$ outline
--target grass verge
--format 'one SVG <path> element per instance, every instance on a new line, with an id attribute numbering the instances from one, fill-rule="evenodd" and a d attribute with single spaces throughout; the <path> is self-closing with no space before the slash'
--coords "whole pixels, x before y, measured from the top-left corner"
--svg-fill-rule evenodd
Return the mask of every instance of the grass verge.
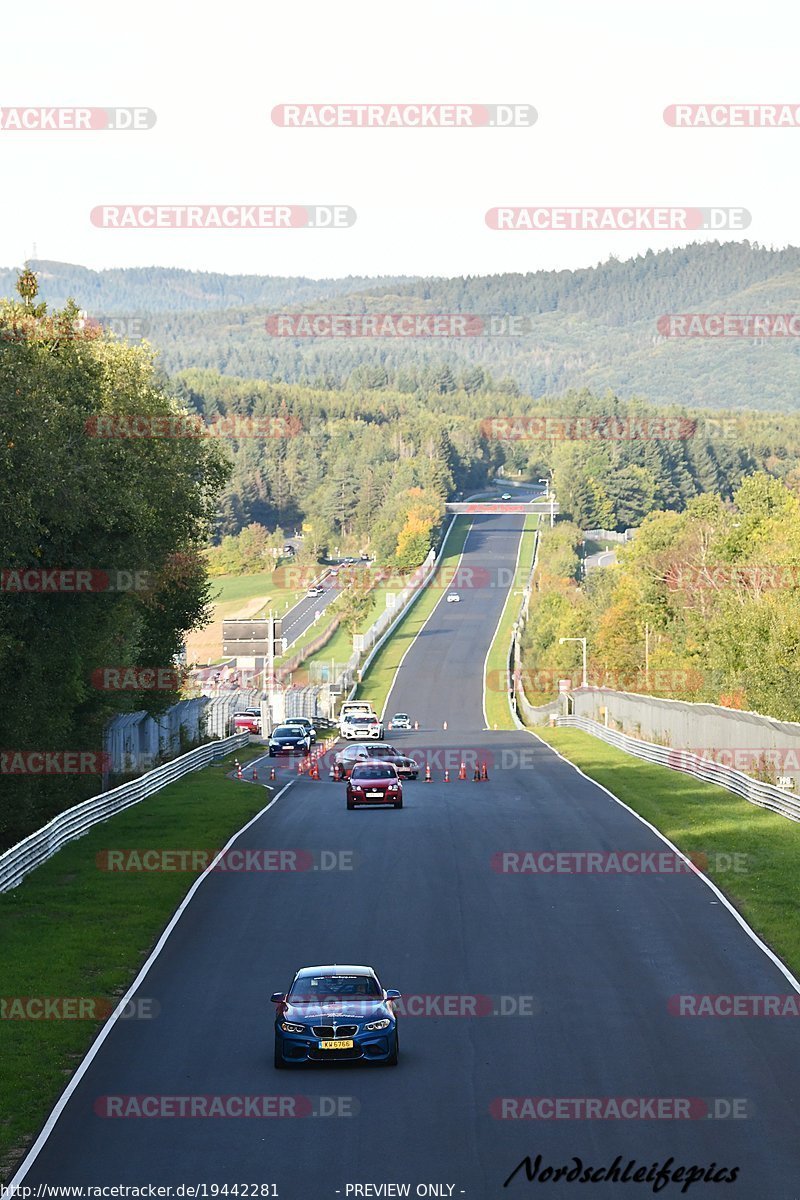
<path id="1" fill-rule="evenodd" d="M 499 624 L 486 661 L 485 713 L 489 729 L 516 729 L 510 710 L 506 692 L 502 689 L 509 667 L 509 650 L 512 628 L 520 609 L 522 592 L 531 570 L 535 546 L 535 535 L 539 519 L 538 515 L 530 514 L 525 519 L 514 582 L 509 591 Z"/>
<path id="2" fill-rule="evenodd" d="M 800 824 L 753 805 L 722 788 L 697 780 L 689 775 L 638 760 L 579 730 L 537 728 L 538 735 L 662 832 L 712 879 L 759 935 L 796 975 L 800 970 Z"/>
<path id="3" fill-rule="evenodd" d="M 440 579 L 438 585 L 436 574 L 406 614 L 395 627 L 391 635 L 373 660 L 356 693 L 357 698 L 370 701 L 376 713 L 380 714 L 385 704 L 401 659 L 442 596 L 442 590 L 452 581 L 454 572 L 463 551 L 465 541 L 472 523 L 472 518 L 467 515 L 458 515 L 455 520 L 446 540 L 438 572 Z"/>
<path id="4" fill-rule="evenodd" d="M 110 872 L 99 868 L 96 856 L 107 849 L 219 850 L 236 830 L 268 803 L 268 790 L 226 778 L 234 756 L 188 776 L 93 829 L 29 875 L 18 888 L 0 895 L 0 962 L 2 966 L 2 998 L 6 1014 L 19 1010 L 8 1007 L 14 997 L 91 997 L 114 1004 L 124 992 L 199 872 L 170 871 Z M 0 1019 L 0 1179 L 9 1177 L 103 1023 L 95 1019 Z M 254 746 L 238 753 L 242 764 L 259 755 L 264 749 Z"/>

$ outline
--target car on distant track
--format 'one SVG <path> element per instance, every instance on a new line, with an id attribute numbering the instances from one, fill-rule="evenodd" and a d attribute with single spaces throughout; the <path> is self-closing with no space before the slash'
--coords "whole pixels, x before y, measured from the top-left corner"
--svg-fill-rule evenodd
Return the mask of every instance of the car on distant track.
<path id="1" fill-rule="evenodd" d="M 268 751 L 270 758 L 282 753 L 298 753 L 305 754 L 309 752 L 311 742 L 308 733 L 301 726 L 288 724 L 284 724 L 276 727 L 270 735 L 268 741 Z"/>
<path id="2" fill-rule="evenodd" d="M 318 585 L 314 585 L 308 589 L 307 593 L 307 597 L 318 597 L 324 594 L 325 589 Z"/>
<path id="3" fill-rule="evenodd" d="M 275 1022 L 274 1066 L 279 1070 L 295 1065 L 336 1061 L 362 1061 L 393 1066 L 398 1064 L 399 1044 L 394 1002 L 401 998 L 400 992 L 392 989 L 384 990 L 372 968 L 367 966 L 327 965 L 303 968 L 297 972 L 287 993 L 272 993 L 271 1002 L 276 1005 Z"/>
<path id="4" fill-rule="evenodd" d="M 396 713 L 391 719 L 388 725 L 389 730 L 411 730 L 411 725 L 410 715 L 404 713 Z"/>
<path id="5" fill-rule="evenodd" d="M 342 779 L 348 779 L 354 767 L 361 763 L 372 761 L 389 762 L 395 767 L 400 778 L 417 779 L 420 768 L 415 759 L 403 754 L 392 745 L 385 743 L 356 743 L 337 752 L 334 756 L 329 776 L 335 780 L 337 771 Z"/>
<path id="6" fill-rule="evenodd" d="M 233 722 L 235 731 L 240 732 L 246 731 L 257 735 L 261 733 L 262 728 L 260 710 L 250 709 L 248 710 L 242 710 L 234 714 Z"/>
<path id="7" fill-rule="evenodd" d="M 361 762 L 353 766 L 347 785 L 346 801 L 348 811 L 359 805 L 385 805 L 399 809 L 403 807 L 403 786 L 396 769 L 392 763 L 376 761 L 378 762 Z"/>
<path id="8" fill-rule="evenodd" d="M 461 598 L 459 593 L 454 592 L 447 594 L 446 601 L 448 604 L 452 603 L 456 603 L 460 602 Z"/>
<path id="9" fill-rule="evenodd" d="M 512 498 L 510 494 L 509 493 L 506 493 L 502 494 L 501 499 L 505 501 L 507 500 L 511 500 Z"/>
<path id="10" fill-rule="evenodd" d="M 287 718 L 284 724 L 289 725 L 296 725 L 301 727 L 309 734 L 311 745 L 317 741 L 316 730 L 311 720 L 307 718 Z"/>

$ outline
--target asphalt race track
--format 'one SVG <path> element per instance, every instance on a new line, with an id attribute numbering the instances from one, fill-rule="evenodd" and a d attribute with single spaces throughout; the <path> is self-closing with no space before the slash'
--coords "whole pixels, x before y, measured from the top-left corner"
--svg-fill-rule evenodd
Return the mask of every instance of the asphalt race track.
<path id="1" fill-rule="evenodd" d="M 461 589 L 460 605 L 440 604 L 407 655 L 387 707 L 418 719 L 420 731 L 390 736 L 401 746 L 430 753 L 434 783 L 406 783 L 403 811 L 346 811 L 343 785 L 301 778 L 242 835 L 236 847 L 312 851 L 296 859 L 309 870 L 214 872 L 201 884 L 138 991 L 161 1004 L 157 1019 L 117 1021 L 68 1102 L 24 1179 L 25 1184 L 275 1184 L 282 1200 L 404 1193 L 352 1190 L 352 1185 L 411 1184 L 410 1193 L 483 1199 L 503 1195 L 651 1196 L 654 1188 L 600 1182 L 550 1189 L 527 1183 L 522 1170 L 505 1190 L 503 1183 L 526 1154 L 552 1166 L 610 1166 L 617 1155 L 641 1168 L 672 1157 L 676 1167 L 740 1168 L 734 1184 L 692 1183 L 689 1196 L 784 1200 L 800 1196 L 798 1025 L 789 1018 L 689 1018 L 670 1013 L 668 999 L 677 993 L 788 994 L 793 986 L 700 878 L 693 874 L 514 874 L 493 870 L 504 851 L 664 851 L 669 848 L 641 822 L 529 734 L 485 731 L 482 702 L 482 666 L 506 593 L 490 582 L 515 566 L 521 518 L 478 517 L 467 542 L 464 564 L 489 569 L 483 586 Z M 330 962 L 371 964 L 386 987 L 397 987 L 418 1014 L 400 1018 L 401 1060 L 397 1068 L 334 1066 L 278 1072 L 273 1069 L 270 992 L 285 989 L 298 966 Z M 96 1114 L 99 1096 L 285 1096 L 282 1118 L 107 1117 Z M 516 1097 L 694 1099 L 673 1109 L 678 1119 L 513 1119 Z M 456 780 L 461 759 L 488 761 L 488 783 Z M 738 1120 L 707 1116 L 737 1103 Z M 658 1192 L 663 1197 L 683 1195 L 677 1182 Z"/>

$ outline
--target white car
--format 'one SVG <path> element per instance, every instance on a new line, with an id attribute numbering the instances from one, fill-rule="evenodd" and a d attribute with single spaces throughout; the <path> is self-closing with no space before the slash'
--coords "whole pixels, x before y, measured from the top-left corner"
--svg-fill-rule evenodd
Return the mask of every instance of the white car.
<path id="1" fill-rule="evenodd" d="M 387 727 L 391 730 L 411 730 L 411 721 L 409 715 L 405 713 L 396 713 L 392 718 Z"/>
<path id="2" fill-rule="evenodd" d="M 309 589 L 307 593 L 307 597 L 318 597 L 324 594 L 325 589 L 320 586 L 314 586 Z"/>
<path id="3" fill-rule="evenodd" d="M 509 500 L 513 497 L 508 493 L 504 493 L 501 498 L 503 501 Z"/>
<path id="4" fill-rule="evenodd" d="M 447 595 L 446 600 L 447 604 L 460 602 L 461 598 L 458 593 L 452 592 Z"/>
<path id="5" fill-rule="evenodd" d="M 347 716 L 343 719 L 340 728 L 341 734 L 346 740 L 371 738 L 379 741 L 383 736 L 383 727 L 378 717 L 373 714 L 354 713 Z"/>

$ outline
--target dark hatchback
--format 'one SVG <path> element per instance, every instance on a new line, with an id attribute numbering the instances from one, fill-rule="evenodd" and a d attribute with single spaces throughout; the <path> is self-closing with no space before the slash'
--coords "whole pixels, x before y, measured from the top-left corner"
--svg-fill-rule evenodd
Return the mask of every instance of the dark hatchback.
<path id="1" fill-rule="evenodd" d="M 303 727 L 296 725 L 282 725 L 276 727 L 269 737 L 269 756 L 273 757 L 282 753 L 307 753 L 310 747 L 310 737 Z"/>
<path id="2" fill-rule="evenodd" d="M 338 764 L 342 779 L 348 779 L 354 766 L 371 761 L 387 762 L 392 764 L 401 778 L 416 779 L 419 773 L 419 765 L 414 758 L 402 754 L 396 748 L 387 743 L 357 743 L 342 749 L 335 754 L 333 764 L 330 771 L 330 778 L 336 778 L 336 765 Z"/>
<path id="3" fill-rule="evenodd" d="M 274 1063 L 277 1069 L 308 1063 L 363 1061 L 397 1066 L 399 1053 L 397 1021 L 392 1002 L 400 999 L 400 992 L 392 990 L 384 991 L 373 969 L 366 966 L 329 965 L 304 968 L 297 972 L 288 993 L 274 993 L 270 999 L 276 1005 Z"/>

